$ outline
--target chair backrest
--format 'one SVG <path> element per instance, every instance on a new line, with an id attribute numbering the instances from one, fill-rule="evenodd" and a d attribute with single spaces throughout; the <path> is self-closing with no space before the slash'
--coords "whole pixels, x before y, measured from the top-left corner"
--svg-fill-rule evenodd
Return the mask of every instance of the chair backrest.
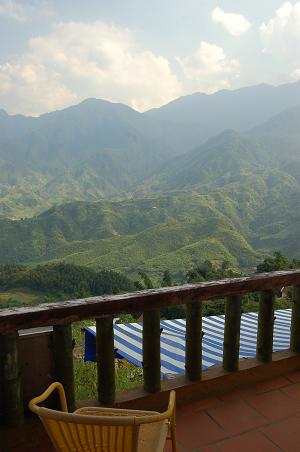
<path id="1" fill-rule="evenodd" d="M 57 450 L 64 452 L 80 452 L 85 451 L 94 452 L 124 452 L 153 451 L 160 450 L 160 437 L 165 426 L 167 425 L 165 420 L 158 419 L 160 413 L 152 412 L 140 412 L 136 413 L 126 412 L 122 412 L 122 415 L 116 414 L 115 410 L 108 410 L 104 416 L 102 411 L 100 415 L 97 409 L 87 409 L 86 414 L 74 413 L 64 413 L 54 410 L 43 408 L 39 408 L 39 416 L 53 443 Z M 140 417 L 144 417 L 143 422 L 140 422 Z M 149 423 L 146 418 L 149 418 Z"/>
<path id="2" fill-rule="evenodd" d="M 115 452 L 137 451 L 137 443 L 139 426 L 134 425 L 134 423 L 122 425 L 107 425 L 99 424 L 100 418 L 89 419 L 91 416 L 71 414 L 64 416 L 60 416 L 60 413 L 41 413 L 40 418 L 44 425 L 57 450 L 64 452 L 86 451 Z M 97 423 L 91 422 L 97 420 Z"/>

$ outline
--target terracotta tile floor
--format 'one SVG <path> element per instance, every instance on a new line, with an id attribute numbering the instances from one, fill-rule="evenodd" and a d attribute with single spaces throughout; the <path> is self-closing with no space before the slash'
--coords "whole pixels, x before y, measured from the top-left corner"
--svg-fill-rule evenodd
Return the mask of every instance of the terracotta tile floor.
<path id="1" fill-rule="evenodd" d="M 243 452 L 300 451 L 300 371 L 287 374 L 279 378 L 275 378 L 242 390 L 237 390 L 219 397 L 212 397 L 181 407 L 177 411 L 177 428 L 178 452 L 196 451 L 207 452 L 219 451 L 230 452 Z M 25 426 L 14 429 L 0 430 L 0 452 L 6 452 L 53 452 L 51 445 L 40 423 L 33 419 L 27 421 Z M 171 452 L 171 444 L 167 443 L 166 452 Z"/>

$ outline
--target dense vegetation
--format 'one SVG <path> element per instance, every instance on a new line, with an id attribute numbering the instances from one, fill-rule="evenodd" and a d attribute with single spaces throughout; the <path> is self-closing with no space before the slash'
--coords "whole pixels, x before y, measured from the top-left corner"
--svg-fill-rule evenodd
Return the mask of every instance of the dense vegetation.
<path id="1" fill-rule="evenodd" d="M 62 263 L 57 264 L 39 265 L 33 268 L 17 265 L 0 265 L 0 290 L 5 293 L 17 288 L 28 289 L 33 290 L 35 294 L 40 294 L 40 297 L 36 296 L 35 303 L 62 300 L 73 298 L 82 298 L 96 295 L 111 294 L 122 292 L 126 292 L 134 290 L 134 286 L 132 282 L 123 275 L 113 271 L 105 270 L 96 271 L 86 267 Z M 3 307 L 23 305 L 22 301 L 12 297 L 6 301 L 2 301 L 0 296 L 0 306 Z"/>
<path id="2" fill-rule="evenodd" d="M 219 263 L 226 259 L 234 267 L 253 267 L 259 257 L 245 238 L 237 230 L 230 219 L 223 214 L 210 196 L 184 193 L 176 195 L 156 196 L 124 202 L 72 203 L 53 208 L 35 218 L 16 221 L 8 220 L 0 220 L 0 263 L 21 263 L 31 264 L 62 260 L 66 262 L 84 265 L 95 268 L 107 268 L 119 271 L 128 275 L 136 275 L 139 270 L 149 272 L 157 283 L 163 270 L 169 270 L 178 277 L 183 276 L 187 270 L 206 259 Z"/>
<path id="3" fill-rule="evenodd" d="M 277 271 L 281 271 L 295 269 L 300 268 L 300 260 L 296 259 L 292 259 L 291 261 L 284 255 L 279 251 L 275 251 L 274 255 L 273 257 L 269 256 L 270 257 L 265 258 L 263 262 L 257 265 L 257 272 L 259 273 Z"/>

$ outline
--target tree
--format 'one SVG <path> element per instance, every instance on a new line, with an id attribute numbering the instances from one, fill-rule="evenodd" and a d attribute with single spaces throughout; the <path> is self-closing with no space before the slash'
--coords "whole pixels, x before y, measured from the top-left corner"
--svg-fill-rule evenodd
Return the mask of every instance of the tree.
<path id="1" fill-rule="evenodd" d="M 278 271 L 286 270 L 290 268 L 297 268 L 291 265 L 295 265 L 297 261 L 291 261 L 294 263 L 289 263 L 288 258 L 285 256 L 279 251 L 275 251 L 274 253 L 274 257 L 266 257 L 262 263 L 257 265 L 257 273 L 267 272 Z"/>
<path id="2" fill-rule="evenodd" d="M 165 270 L 163 274 L 162 283 L 161 282 L 162 287 L 169 287 L 173 285 L 172 277 L 170 272 L 169 270 Z"/>
<path id="3" fill-rule="evenodd" d="M 153 284 L 151 280 L 145 272 L 141 271 L 138 272 L 138 273 L 142 280 L 146 289 L 153 289 Z"/>

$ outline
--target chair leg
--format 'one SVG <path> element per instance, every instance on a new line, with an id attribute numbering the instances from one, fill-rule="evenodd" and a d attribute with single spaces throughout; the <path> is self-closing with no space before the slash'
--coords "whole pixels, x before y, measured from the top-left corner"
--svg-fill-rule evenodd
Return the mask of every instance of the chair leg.
<path id="1" fill-rule="evenodd" d="M 172 416 L 170 424 L 170 430 L 172 445 L 172 452 L 177 452 L 176 435 L 176 426 L 175 411 L 174 414 Z"/>

